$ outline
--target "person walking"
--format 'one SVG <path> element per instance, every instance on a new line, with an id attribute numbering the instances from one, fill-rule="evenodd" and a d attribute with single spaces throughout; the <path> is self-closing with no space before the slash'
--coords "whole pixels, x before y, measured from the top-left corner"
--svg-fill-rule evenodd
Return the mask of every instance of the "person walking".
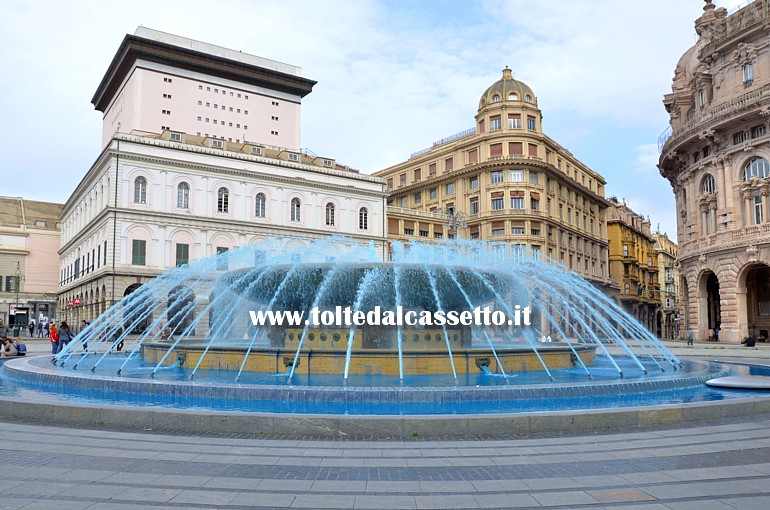
<path id="1" fill-rule="evenodd" d="M 5 338 L 10 336 L 10 331 L 7 325 L 5 325 L 4 320 L 0 318 L 0 338 Z"/>
<path id="2" fill-rule="evenodd" d="M 57 354 L 63 351 L 71 340 L 75 337 L 66 321 L 62 321 L 58 329 L 58 347 Z"/>
<path id="3" fill-rule="evenodd" d="M 35 325 L 34 321 L 30 321 L 29 325 L 28 326 L 29 336 L 31 339 L 34 335 L 35 327 Z"/>
<path id="4" fill-rule="evenodd" d="M 88 350 L 88 344 L 86 339 L 87 337 L 84 332 L 90 324 L 90 323 L 85 320 L 82 320 L 81 323 L 80 333 L 78 334 L 83 338 L 81 338 L 83 346 L 83 350 L 85 354 Z"/>
<path id="5" fill-rule="evenodd" d="M 55 323 L 50 323 L 46 322 L 47 335 L 50 339 L 52 346 L 52 354 L 55 355 L 58 353 L 59 341 L 58 331 L 56 327 Z"/>
<path id="6" fill-rule="evenodd" d="M 50 330 L 51 326 L 53 323 L 53 321 L 50 322 L 48 321 L 47 320 L 44 326 L 45 334 L 46 337 L 50 337 Z"/>
<path id="7" fill-rule="evenodd" d="M 39 320 L 37 324 L 38 339 L 43 337 L 43 321 L 41 320 Z"/>

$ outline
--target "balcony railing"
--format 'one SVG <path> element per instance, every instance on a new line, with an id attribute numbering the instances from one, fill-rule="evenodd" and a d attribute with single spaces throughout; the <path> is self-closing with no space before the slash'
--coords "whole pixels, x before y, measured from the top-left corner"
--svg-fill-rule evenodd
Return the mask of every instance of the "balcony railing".
<path id="1" fill-rule="evenodd" d="M 679 127 L 673 135 L 665 139 L 661 146 L 661 140 L 666 134 L 665 130 L 659 139 L 659 148 L 661 153 L 692 135 L 694 131 L 703 129 L 704 125 L 708 123 L 713 124 L 730 116 L 735 113 L 746 109 L 770 97 L 770 85 L 766 85 L 762 87 L 748 92 L 718 104 L 705 108 L 699 113 L 694 115 Z"/>
<path id="2" fill-rule="evenodd" d="M 387 211 L 389 215 L 403 215 L 416 217 L 440 221 L 445 223 L 449 221 L 449 215 L 437 212 L 429 212 L 405 208 L 393 206 L 388 206 Z"/>

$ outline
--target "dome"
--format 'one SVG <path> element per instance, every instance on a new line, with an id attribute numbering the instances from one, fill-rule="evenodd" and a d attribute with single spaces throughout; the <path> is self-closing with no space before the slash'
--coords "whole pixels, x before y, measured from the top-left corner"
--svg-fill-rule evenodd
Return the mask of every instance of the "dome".
<path id="1" fill-rule="evenodd" d="M 503 74 L 501 79 L 493 84 L 485 91 L 481 97 L 479 105 L 479 110 L 489 104 L 505 101 L 519 101 L 528 102 L 537 105 L 537 100 L 531 88 L 523 82 L 518 81 L 512 77 L 511 70 L 506 66 L 502 72 Z"/>

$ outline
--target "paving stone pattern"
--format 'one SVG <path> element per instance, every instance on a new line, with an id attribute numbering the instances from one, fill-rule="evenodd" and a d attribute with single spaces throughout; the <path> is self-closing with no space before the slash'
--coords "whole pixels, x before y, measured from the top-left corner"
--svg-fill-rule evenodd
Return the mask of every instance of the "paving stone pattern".
<path id="1" fill-rule="evenodd" d="M 638 510 L 671 509 L 770 509 L 770 416 L 757 416 L 691 426 L 627 429 L 610 433 L 556 434 L 539 436 L 432 440 L 337 440 L 287 437 L 199 436 L 162 435 L 147 431 L 85 429 L 1 422 L 4 440 L 0 446 L 0 509 L 68 509 L 203 508 L 316 508 L 409 509 L 490 508 L 630 508 Z"/>

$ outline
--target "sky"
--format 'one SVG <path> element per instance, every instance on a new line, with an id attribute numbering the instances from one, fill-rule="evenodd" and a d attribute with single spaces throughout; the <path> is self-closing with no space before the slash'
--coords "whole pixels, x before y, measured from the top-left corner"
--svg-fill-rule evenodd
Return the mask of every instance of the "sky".
<path id="1" fill-rule="evenodd" d="M 649 0 L 641 3 L 612 0 L 393 0 L 239 0 L 167 2 L 147 1 L 37 1 L 1 0 L 0 39 L 0 135 L 6 144 L 0 154 L 0 195 L 64 203 L 101 151 L 101 115 L 89 102 L 124 36 L 141 25 L 302 67 L 303 76 L 319 82 L 302 103 L 301 146 L 369 174 L 408 159 L 409 155 L 445 137 L 472 127 L 483 90 L 499 79 L 505 65 L 534 91 L 543 114 L 543 131 L 607 180 L 607 195 L 625 199 L 636 212 L 651 218 L 653 228 L 676 236 L 674 201 L 669 183 L 659 175 L 657 140 L 669 123 L 661 98 L 670 91 L 674 68 L 681 54 L 695 43 L 694 21 L 702 12 L 703 0 Z M 732 10 L 739 2 L 717 0 L 715 5 Z"/>

